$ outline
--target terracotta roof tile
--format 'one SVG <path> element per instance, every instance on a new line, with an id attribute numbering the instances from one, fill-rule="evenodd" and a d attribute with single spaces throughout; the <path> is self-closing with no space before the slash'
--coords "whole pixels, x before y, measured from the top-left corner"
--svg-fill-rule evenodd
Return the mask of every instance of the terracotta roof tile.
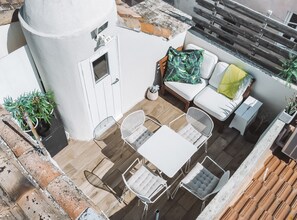
<path id="1" fill-rule="evenodd" d="M 241 210 L 245 205 L 249 198 L 250 197 L 245 196 L 245 194 L 243 194 L 239 199 L 235 205 L 234 206 L 234 210 L 237 210 L 235 211 L 240 212 Z"/>
<path id="2" fill-rule="evenodd" d="M 275 170 L 274 173 L 277 175 L 279 175 L 283 170 L 286 166 L 286 163 L 282 162 L 281 162 Z"/>
<path id="3" fill-rule="evenodd" d="M 71 219 L 75 219 L 85 210 L 92 205 L 87 201 L 87 200 L 86 196 L 72 183 L 70 179 L 65 176 L 60 176 L 50 183 L 47 187 L 48 192 L 50 193 L 55 200 L 68 214 Z"/>
<path id="4" fill-rule="evenodd" d="M 294 171 L 291 167 L 287 166 L 282 170 L 282 171 L 279 176 L 279 178 L 285 179 L 283 180 L 285 181 L 289 180 L 292 175 L 293 175 Z"/>
<path id="5" fill-rule="evenodd" d="M 9 146 L 16 156 L 17 157 L 18 157 L 24 153 L 32 149 L 32 146 L 22 137 L 14 132 L 13 133 L 11 129 L 8 125 L 4 125 L 4 123 L 1 119 L 0 124 L 2 126 L 3 126 L 1 130 L 1 136 L 5 143 Z M 6 121 L 17 130 L 20 132 L 22 132 L 16 124 L 10 120 Z"/>
<path id="6" fill-rule="evenodd" d="M 34 150 L 31 151 L 21 156 L 19 159 L 23 166 L 25 166 L 27 170 L 34 178 L 39 184 L 42 188 L 45 188 L 49 183 L 62 174 L 60 170 L 58 170 L 56 166 L 50 161 L 49 161 L 48 157 L 43 156 L 38 153 Z"/>
<path id="7" fill-rule="evenodd" d="M 253 199 L 249 199 L 246 203 L 242 210 L 239 213 L 240 217 L 244 219 L 249 219 L 251 215 L 255 212 L 257 205 L 257 204 Z"/>
<path id="8" fill-rule="evenodd" d="M 291 185 L 293 186 L 294 182 L 295 183 L 297 179 L 297 172 L 294 172 L 288 180 L 287 182 Z"/>
<path id="9" fill-rule="evenodd" d="M 262 186 L 262 183 L 260 181 L 256 180 L 252 182 L 249 186 L 245 192 L 247 194 L 251 197 L 254 197 L 260 190 Z"/>
<path id="10" fill-rule="evenodd" d="M 277 220 L 281 220 L 286 219 L 286 218 L 289 214 L 290 213 L 290 209 L 289 205 L 288 205 L 284 202 L 280 204 L 277 208 L 274 214 L 275 219 Z"/>
<path id="11" fill-rule="evenodd" d="M 273 220 L 273 218 L 271 214 L 269 212 L 265 211 L 260 217 L 259 220 Z"/>
<path id="12" fill-rule="evenodd" d="M 266 195 L 266 194 L 268 190 L 266 187 L 261 187 L 261 189 L 259 191 L 254 197 L 255 200 L 258 201 L 265 195 Z"/>
<path id="13" fill-rule="evenodd" d="M 273 201 L 267 210 L 268 212 L 269 213 L 274 216 L 273 213 L 276 211 L 278 207 L 281 203 L 281 201 L 277 199 L 274 199 Z"/>
<path id="14" fill-rule="evenodd" d="M 235 216 L 239 215 L 237 219 L 260 219 L 264 220 L 275 219 L 297 219 L 297 170 L 296 161 L 291 160 L 287 163 L 276 156 L 272 155 L 265 162 L 263 167 L 257 172 L 249 185 L 236 202 L 227 209 L 228 213 L 227 212 L 223 215 L 225 220 L 229 216 Z"/>
<path id="15" fill-rule="evenodd" d="M 286 203 L 290 205 L 294 200 L 295 198 L 296 200 L 297 193 L 297 189 L 294 189 L 293 187 L 293 189 L 289 195 L 286 199 Z"/>
<path id="16" fill-rule="evenodd" d="M 228 209 L 221 218 L 223 220 L 233 220 L 238 219 L 238 214 L 234 209 L 230 208 L 228 208 Z"/>
<path id="17" fill-rule="evenodd" d="M 257 207 L 257 208 L 253 214 L 252 215 L 250 219 L 259 219 L 261 215 L 266 211 L 260 207 Z"/>
<path id="18" fill-rule="evenodd" d="M 53 204 L 50 200 L 50 198 L 47 198 L 40 190 L 36 189 L 32 189 L 25 194 L 19 199 L 18 199 L 17 203 L 22 209 L 29 218 L 30 219 L 67 219 L 67 215 L 62 210 L 57 208 Z"/>
<path id="19" fill-rule="evenodd" d="M 261 199 L 258 204 L 260 207 L 266 210 L 267 210 L 274 200 L 275 199 L 275 195 L 272 193 L 270 192 L 272 191 L 267 191 L 263 197 Z"/>
<path id="20" fill-rule="evenodd" d="M 268 187 L 266 188 L 270 189 L 275 185 L 278 180 L 278 176 L 273 172 L 272 174 L 271 172 L 267 178 L 263 183 L 263 186 Z"/>
<path id="21" fill-rule="evenodd" d="M 292 190 L 292 186 L 285 182 L 276 194 L 276 196 L 277 196 L 279 200 L 284 201 L 287 199 Z"/>

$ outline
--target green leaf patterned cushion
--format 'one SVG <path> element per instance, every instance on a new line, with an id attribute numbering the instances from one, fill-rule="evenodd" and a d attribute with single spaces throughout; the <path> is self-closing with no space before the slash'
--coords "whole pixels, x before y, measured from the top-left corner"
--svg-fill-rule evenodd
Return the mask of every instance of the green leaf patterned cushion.
<path id="1" fill-rule="evenodd" d="M 178 51 L 174 48 L 170 47 L 168 51 L 168 58 L 166 72 L 165 76 L 164 81 L 169 81 L 187 83 L 192 84 L 196 84 L 201 83 L 200 72 L 201 62 L 202 64 L 203 58 L 203 50 L 192 50 Z"/>

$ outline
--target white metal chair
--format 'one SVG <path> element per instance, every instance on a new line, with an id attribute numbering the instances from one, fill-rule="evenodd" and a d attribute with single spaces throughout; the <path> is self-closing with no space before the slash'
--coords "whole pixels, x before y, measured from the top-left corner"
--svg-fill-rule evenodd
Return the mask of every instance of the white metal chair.
<path id="1" fill-rule="evenodd" d="M 119 124 L 116 121 L 113 116 L 109 116 L 103 120 L 97 125 L 93 131 L 93 140 L 102 150 L 102 146 L 99 145 L 99 142 L 104 140 L 106 138 L 111 134 L 117 132 L 115 131 L 119 128 Z"/>
<path id="2" fill-rule="evenodd" d="M 159 126 L 161 126 L 161 124 L 157 122 L 157 121 L 146 115 L 145 114 L 143 110 L 139 110 L 134 112 L 133 112 L 126 117 L 123 121 L 121 125 L 121 131 L 122 139 L 135 150 L 137 150 L 153 133 L 152 131 L 148 130 L 148 128 L 144 126 L 145 120 L 149 120 L 153 122 Z"/>
<path id="3" fill-rule="evenodd" d="M 181 115 L 169 123 L 169 127 L 172 127 L 173 123 L 177 121 L 179 119 L 185 116 L 186 118 L 186 125 L 177 131 L 178 133 L 197 147 L 197 151 L 204 143 L 205 145 L 205 152 L 207 152 L 207 140 L 211 137 L 213 128 L 214 128 L 214 124 L 213 121 L 209 115 L 203 111 L 199 109 L 194 107 L 190 107 L 187 112 Z"/>
<path id="4" fill-rule="evenodd" d="M 153 172 L 137 158 L 127 169 L 122 175 L 123 180 L 125 184 L 126 188 L 136 195 L 144 205 L 144 209 L 142 214 L 142 218 L 146 217 L 148 209 L 148 205 L 155 202 L 157 200 L 166 192 L 169 199 L 168 191 L 169 187 L 167 186 L 167 182 L 161 177 Z"/>
<path id="5" fill-rule="evenodd" d="M 208 197 L 220 191 L 225 184 L 226 184 L 229 179 L 230 175 L 230 170 L 226 171 L 221 167 L 213 160 L 209 157 L 207 156 L 203 159 L 202 163 L 197 163 L 189 173 L 182 179 L 177 188 L 173 192 L 171 197 L 174 198 L 179 188 L 182 187 L 189 191 L 191 193 L 198 198 L 203 201 L 201 208 L 201 212 L 204 209 L 206 200 Z M 206 159 L 210 160 L 213 164 L 223 172 L 223 175 L 219 178 L 216 176 L 203 166 L 204 162 L 205 164 Z"/>

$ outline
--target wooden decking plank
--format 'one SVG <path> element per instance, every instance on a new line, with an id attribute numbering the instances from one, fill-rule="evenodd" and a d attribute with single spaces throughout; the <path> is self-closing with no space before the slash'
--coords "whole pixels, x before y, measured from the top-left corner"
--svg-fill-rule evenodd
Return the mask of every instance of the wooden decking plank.
<path id="1" fill-rule="evenodd" d="M 102 167 L 96 169 L 95 173 L 99 176 L 120 195 L 124 189 L 124 185 L 121 175 L 127 168 L 137 157 L 142 158 L 139 154 L 134 151 L 130 146 L 125 145 L 122 157 L 120 156 L 121 150 L 121 143 L 120 130 L 117 130 L 116 134 L 105 139 L 102 151 L 93 141 L 81 141 L 71 140 L 68 146 L 58 153 L 54 158 L 58 163 L 63 171 L 67 173 L 87 196 L 112 219 L 140 219 L 143 208 L 143 204 L 137 205 L 138 200 L 132 193 L 128 193 L 125 197 L 125 203 L 119 203 L 111 193 L 95 187 L 86 180 L 83 173 L 84 170 L 92 170 L 103 156 L 108 158 L 109 162 L 103 162 Z M 203 146 L 192 158 L 192 166 L 201 161 L 207 155 L 211 156 L 217 162 L 222 166 L 232 171 L 236 169 L 251 150 L 253 146 L 245 141 L 236 130 L 227 128 L 221 133 L 216 132 L 217 126 L 215 125 L 213 135 L 208 142 L 208 153 L 205 154 Z M 148 219 L 154 219 L 154 213 L 156 209 L 160 209 L 160 215 L 161 219 L 196 219 L 199 213 L 202 202 L 184 189 L 180 189 L 173 200 L 167 200 L 166 195 L 162 196 L 159 200 L 149 206 Z M 184 112 L 177 107 L 184 107 L 178 102 L 176 107 L 173 102 L 169 103 L 160 96 L 156 101 L 143 100 L 131 109 L 126 115 L 138 109 L 143 109 L 145 113 L 157 118 L 162 124 L 166 124 Z M 182 126 L 183 122 L 178 122 L 177 127 Z M 173 182 L 170 178 L 167 182 Z M 241 143 L 240 147 L 237 146 Z"/>

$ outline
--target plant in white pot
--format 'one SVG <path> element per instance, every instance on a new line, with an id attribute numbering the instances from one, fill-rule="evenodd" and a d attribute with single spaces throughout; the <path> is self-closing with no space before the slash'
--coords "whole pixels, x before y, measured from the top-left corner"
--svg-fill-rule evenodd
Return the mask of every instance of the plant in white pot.
<path id="1" fill-rule="evenodd" d="M 285 108 L 281 113 L 279 116 L 279 119 L 288 124 L 292 121 L 293 117 L 294 119 L 297 113 L 297 97 L 295 94 L 294 97 L 292 97 L 288 99 L 288 103 Z"/>
<path id="2" fill-rule="evenodd" d="M 160 85 L 152 85 L 154 86 L 150 86 L 148 89 L 147 94 L 147 98 L 150 100 L 156 100 L 158 97 L 158 92 L 160 87 L 158 86 Z"/>

